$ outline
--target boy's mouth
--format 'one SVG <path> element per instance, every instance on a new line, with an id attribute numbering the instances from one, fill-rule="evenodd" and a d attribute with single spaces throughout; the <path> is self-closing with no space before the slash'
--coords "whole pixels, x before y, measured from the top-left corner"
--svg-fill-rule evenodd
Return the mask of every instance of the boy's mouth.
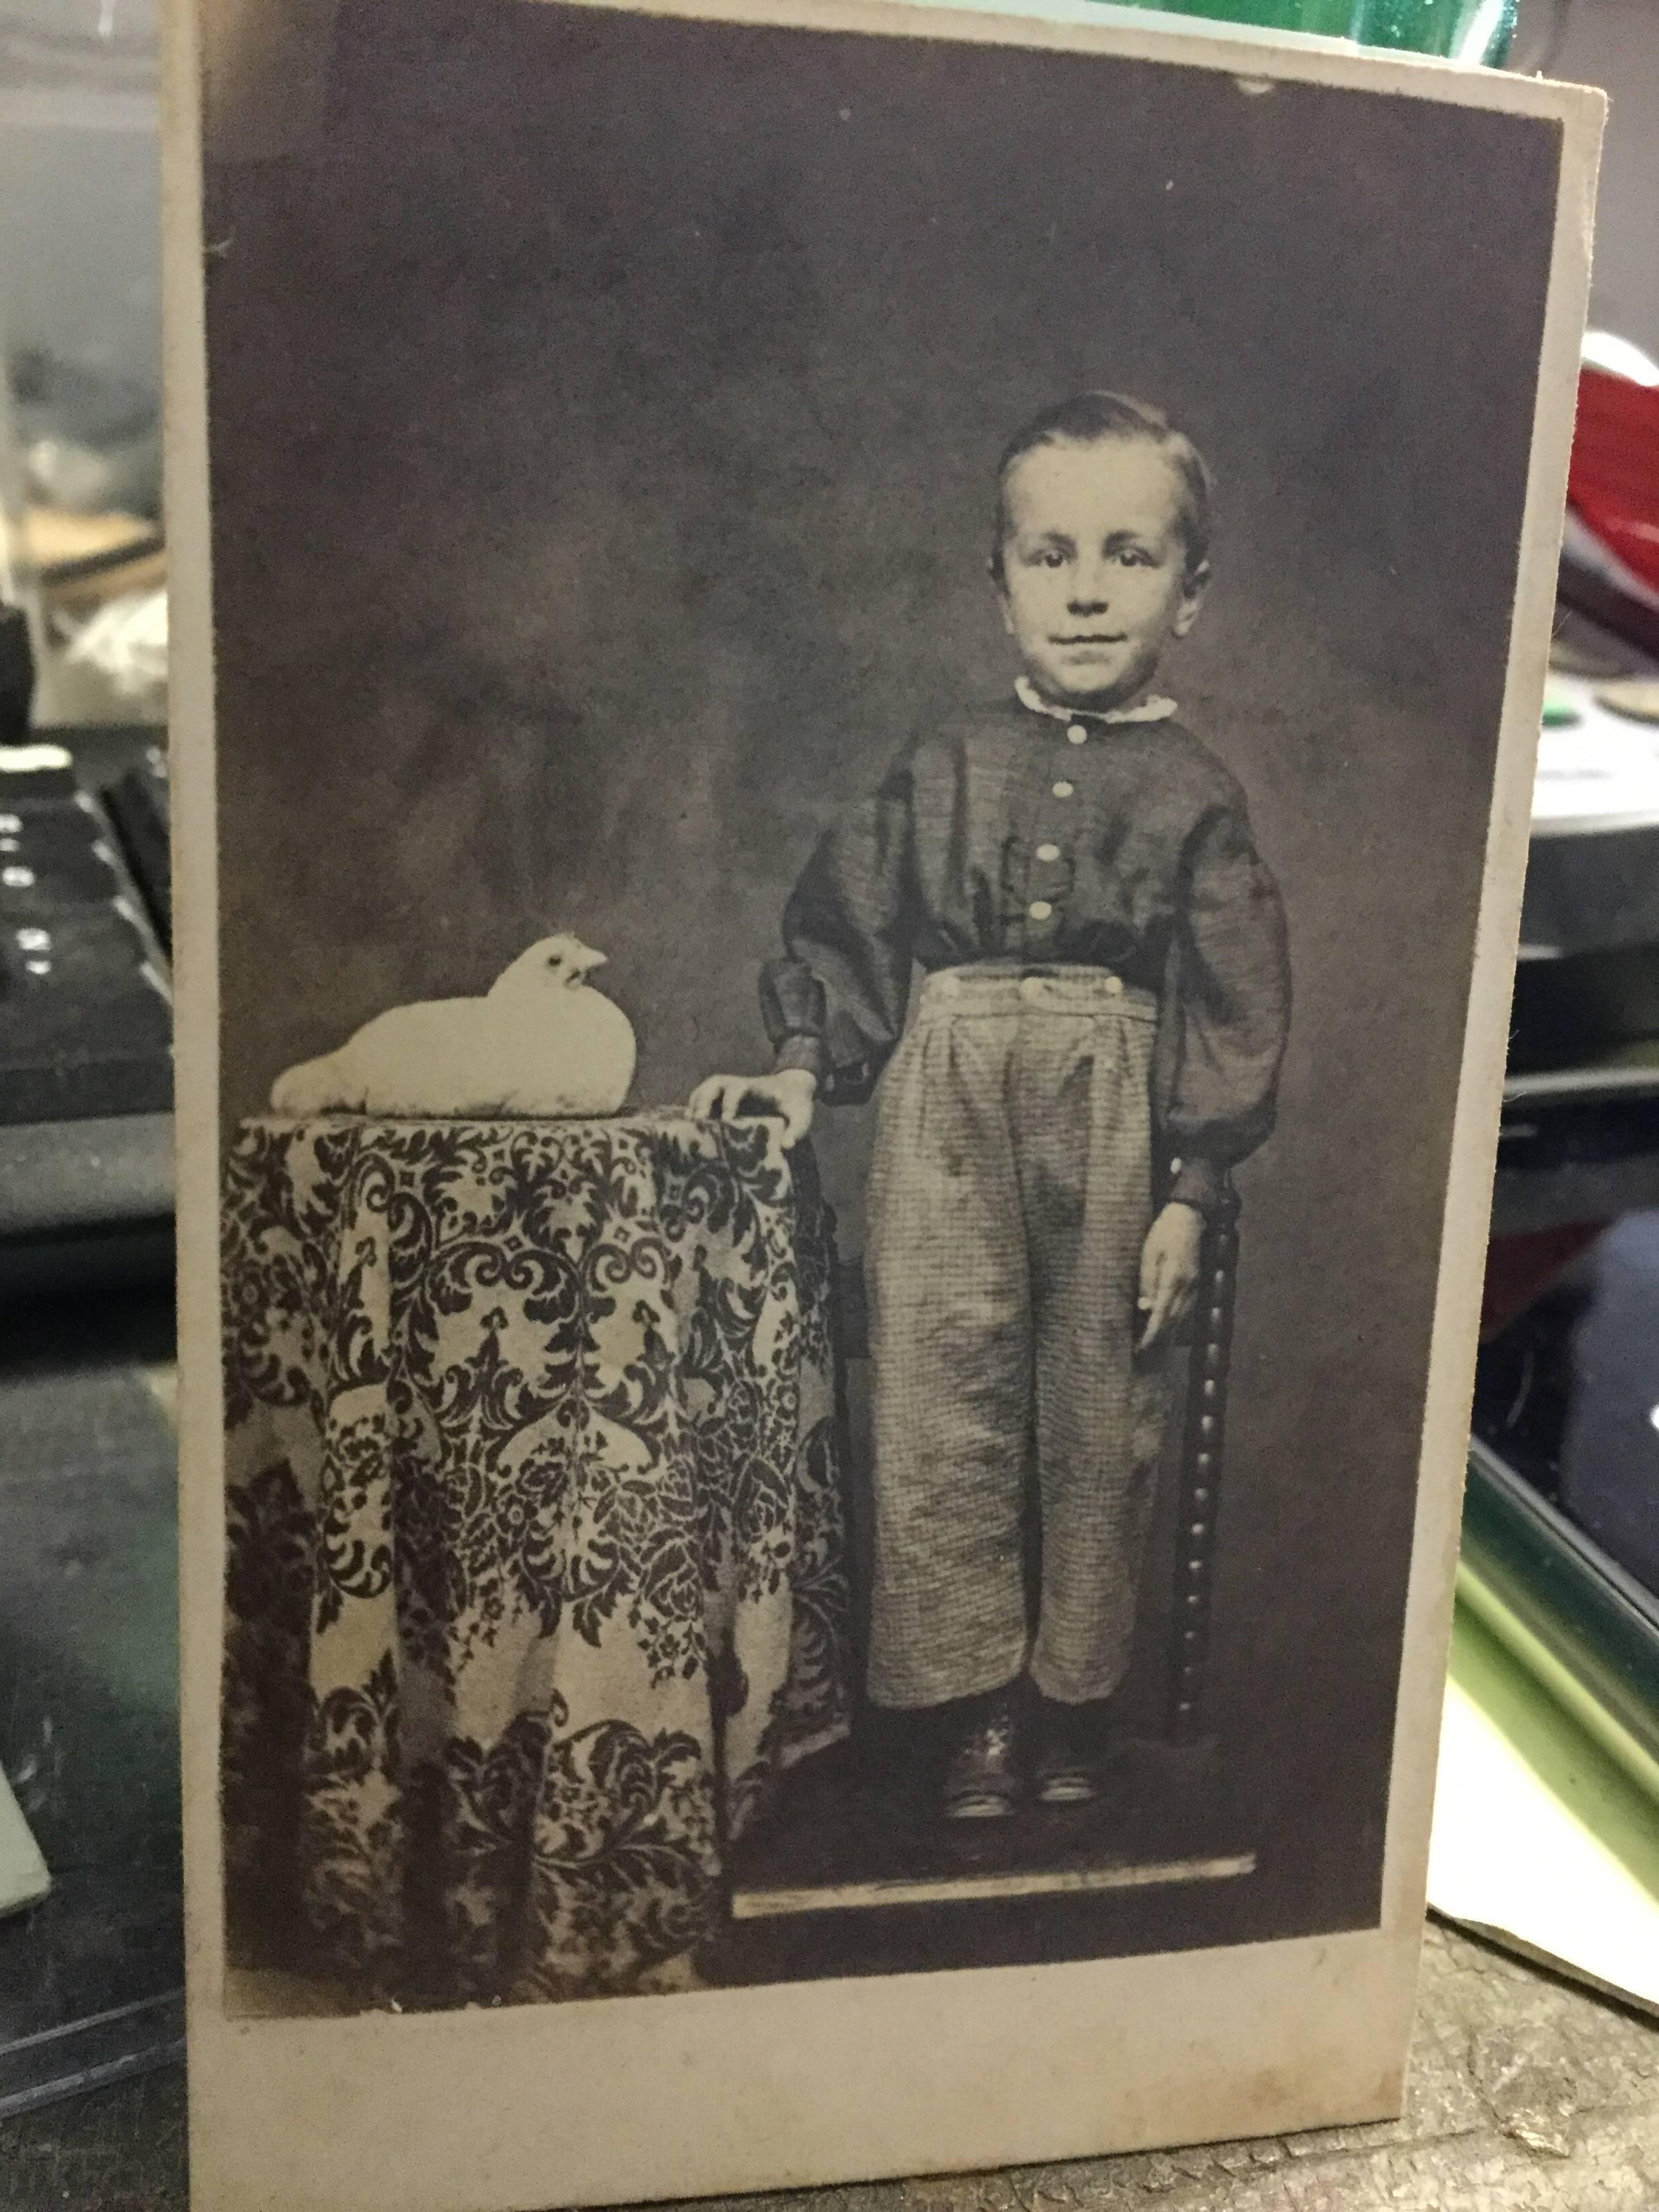
<path id="1" fill-rule="evenodd" d="M 1114 646 L 1127 641 L 1123 634 L 1082 633 L 1052 635 L 1050 643 L 1058 647 L 1095 646 Z"/>

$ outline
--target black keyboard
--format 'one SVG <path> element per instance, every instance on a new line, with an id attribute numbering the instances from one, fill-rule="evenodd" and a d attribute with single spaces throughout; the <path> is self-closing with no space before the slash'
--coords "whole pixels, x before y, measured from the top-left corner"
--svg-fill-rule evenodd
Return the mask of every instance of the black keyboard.
<path id="1" fill-rule="evenodd" d="M 0 1124 L 168 1111 L 172 1103 L 171 997 L 165 958 L 106 816 L 76 780 L 71 757 L 55 746 L 40 745 L 0 752 Z"/>
<path id="2" fill-rule="evenodd" d="M 167 755 L 162 744 L 146 744 L 141 758 L 125 772 L 103 786 L 102 798 L 120 836 L 128 862 L 143 896 L 149 921 L 163 947 L 171 953 L 171 896 L 172 892 L 170 794 Z"/>
<path id="3" fill-rule="evenodd" d="M 171 982 L 164 931 L 169 882 L 165 860 L 165 761 L 152 732 L 76 732 L 0 750 L 0 1293 L 165 1273 L 171 1265 L 173 1070 Z M 113 787 L 122 800 L 106 805 L 103 793 Z"/>

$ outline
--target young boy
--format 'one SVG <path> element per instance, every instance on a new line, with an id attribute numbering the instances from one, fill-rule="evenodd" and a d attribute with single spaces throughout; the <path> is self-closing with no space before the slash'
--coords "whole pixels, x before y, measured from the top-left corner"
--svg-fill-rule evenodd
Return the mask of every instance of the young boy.
<path id="1" fill-rule="evenodd" d="M 806 1133 L 815 1103 L 863 1100 L 885 1066 L 867 1208 L 876 1534 L 869 1694 L 881 1706 L 939 1709 L 953 1728 L 940 1808 L 952 1819 L 1006 1815 L 1029 1787 L 1043 1804 L 1078 1803 L 1097 1794 L 1091 1717 L 1124 1674 L 1165 1409 L 1163 1351 L 1192 1305 L 1205 1215 L 1224 1199 L 1228 1170 L 1270 1133 L 1288 1013 L 1289 974 L 1281 901 L 1253 844 L 1241 789 L 1152 688 L 1167 647 L 1192 629 L 1209 575 L 1211 478 L 1195 447 L 1152 407 L 1094 392 L 1045 410 L 1012 440 L 1000 463 L 992 579 L 1024 666 L 1013 697 L 930 730 L 818 845 L 785 909 L 784 953 L 763 975 L 763 1015 L 777 1057 L 769 1078 L 710 1078 L 691 1101 L 699 1114 L 777 1113 L 790 1144 Z M 1036 1620 L 1028 1620 L 1024 1528 L 1033 1489 L 1042 1547 Z M 1035 1687 L 1036 1758 L 1027 1762 L 1021 1676 Z"/>

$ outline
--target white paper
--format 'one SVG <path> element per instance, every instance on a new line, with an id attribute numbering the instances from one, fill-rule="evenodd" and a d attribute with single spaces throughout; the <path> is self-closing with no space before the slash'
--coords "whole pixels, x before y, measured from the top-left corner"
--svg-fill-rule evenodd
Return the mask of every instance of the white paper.
<path id="1" fill-rule="evenodd" d="M 3 1772 L 0 1772 L 0 1916 L 15 1911 L 36 1902 L 47 1894 L 51 1886 L 49 1873 L 33 1838 L 15 1801 Z"/>
<path id="2" fill-rule="evenodd" d="M 1460 1603 L 1446 1697 L 1429 1867 L 1430 1908 L 1525 1954 L 1659 2012 L 1659 1809 Z"/>

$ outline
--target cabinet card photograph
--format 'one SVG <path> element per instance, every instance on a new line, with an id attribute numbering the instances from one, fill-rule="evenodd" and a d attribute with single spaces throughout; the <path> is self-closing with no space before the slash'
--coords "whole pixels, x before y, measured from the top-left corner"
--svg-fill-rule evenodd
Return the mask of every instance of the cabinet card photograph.
<path id="1" fill-rule="evenodd" d="M 1596 102 L 1559 87 L 1328 51 L 868 5 L 642 12 L 548 0 L 337 0 L 262 42 L 210 15 L 198 236 L 174 258 L 182 715 L 191 1871 L 201 2202 L 457 2207 L 694 2193 L 1378 2116 L 1397 2106 L 1413 1967 L 1486 1204 L 1578 323 Z M 176 228 L 196 222 L 196 68 L 184 30 L 174 52 Z"/>

